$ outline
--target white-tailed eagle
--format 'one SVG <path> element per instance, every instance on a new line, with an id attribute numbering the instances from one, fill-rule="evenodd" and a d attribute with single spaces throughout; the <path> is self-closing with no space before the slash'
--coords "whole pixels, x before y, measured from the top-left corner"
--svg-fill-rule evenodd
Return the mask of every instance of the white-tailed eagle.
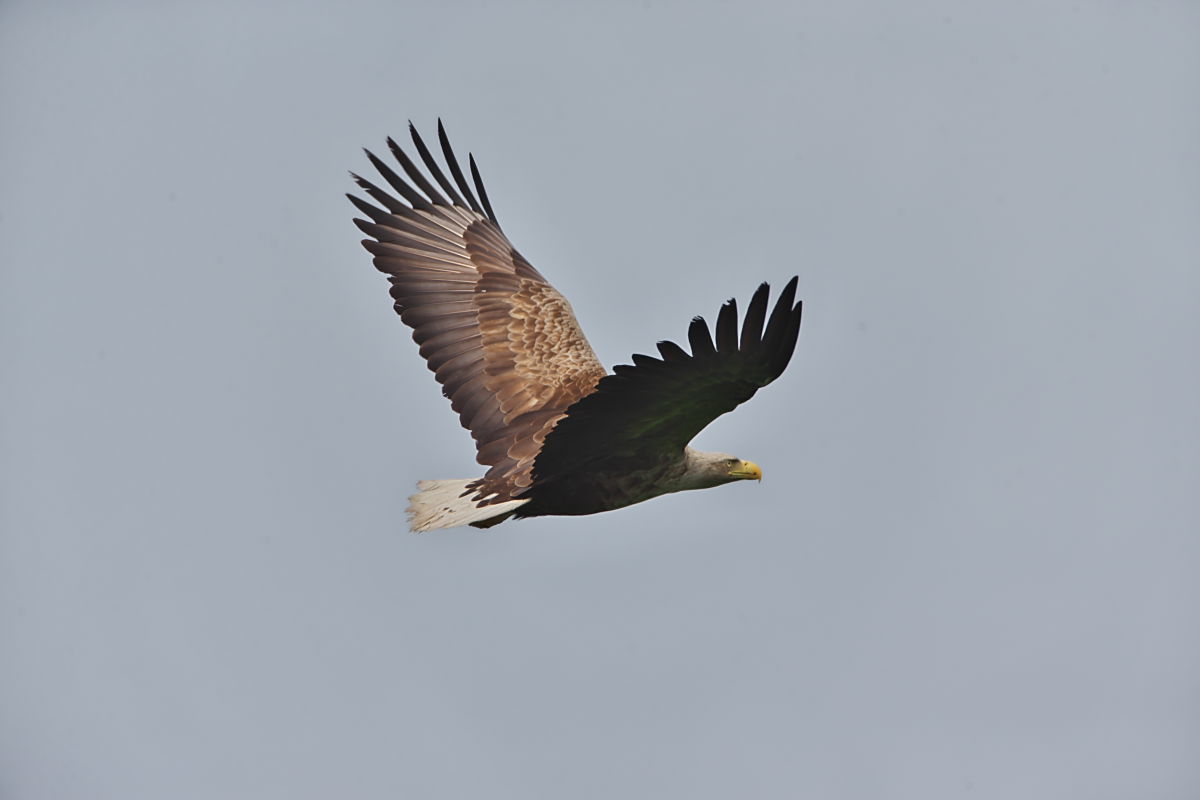
<path id="1" fill-rule="evenodd" d="M 688 443 L 715 418 L 732 410 L 781 374 L 794 353 L 803 305 L 795 300 L 797 277 L 790 278 L 768 315 L 768 285 L 763 282 L 753 294 L 739 330 L 735 299 L 720 307 L 713 336 L 703 318 L 694 317 L 688 330 L 690 353 L 669 340 L 657 343 L 659 358 L 638 354 L 609 374 L 595 356 L 567 301 L 510 243 L 500 228 L 472 156 L 468 183 L 439 120 L 438 133 L 449 179 L 410 123 L 412 141 L 427 174 L 390 138 L 387 143 L 405 178 L 369 151 L 366 157 L 399 197 L 354 174 L 354 180 L 377 205 L 348 194 L 350 201 L 369 219 L 355 219 L 377 269 L 389 276 L 395 307 L 461 421 L 476 441 L 478 462 L 488 468 L 483 478 L 421 481 L 409 508 L 412 530 L 421 531 L 467 525 L 486 528 L 512 517 L 591 514 L 627 506 L 667 493 L 763 477 L 759 466 L 731 455 L 693 450 Z"/>

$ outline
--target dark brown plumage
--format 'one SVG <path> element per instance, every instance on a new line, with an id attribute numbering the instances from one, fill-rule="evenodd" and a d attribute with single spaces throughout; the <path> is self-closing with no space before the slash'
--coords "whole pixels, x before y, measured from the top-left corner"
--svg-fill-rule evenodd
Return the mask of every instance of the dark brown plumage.
<path id="1" fill-rule="evenodd" d="M 404 202 L 357 174 L 353 179 L 378 205 L 347 195 L 369 219 L 355 219 L 378 269 L 389 276 L 395 306 L 462 422 L 476 441 L 478 462 L 490 468 L 481 479 L 423 482 L 410 508 L 415 531 L 469 524 L 485 528 L 513 515 L 584 514 L 620 507 L 668 492 L 709 486 L 762 474 L 755 465 L 729 456 L 696 452 L 686 445 L 709 422 L 739 405 L 781 374 L 793 354 L 800 326 L 801 304 L 795 302 L 797 279 L 792 277 L 767 317 L 768 287 L 763 283 L 752 297 L 739 332 L 735 300 L 725 303 L 718 316 L 715 342 L 702 318 L 694 318 L 688 333 L 691 355 L 672 342 L 659 342 L 660 358 L 638 355 L 609 375 L 594 355 L 566 299 L 514 249 L 501 230 L 472 156 L 468 159 L 472 182 L 468 184 L 439 120 L 439 141 L 450 179 L 411 125 L 412 142 L 432 182 L 391 138 L 387 143 L 406 178 L 368 151 L 367 158 Z"/>

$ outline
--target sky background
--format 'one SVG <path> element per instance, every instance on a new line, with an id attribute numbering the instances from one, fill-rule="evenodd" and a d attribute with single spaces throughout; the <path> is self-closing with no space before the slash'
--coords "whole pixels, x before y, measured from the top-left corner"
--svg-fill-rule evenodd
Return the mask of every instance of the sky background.
<path id="1" fill-rule="evenodd" d="M 1200 790 L 1200 5 L 1192 2 L 640 3 L 184 3 L 3 1 L 0 13 L 0 796 L 6 800 L 269 798 L 1054 798 L 1195 800 Z M 437 391 L 351 223 L 348 170 L 370 171 L 360 149 L 403 134 L 409 118 L 430 134 L 441 115 L 460 154 L 475 152 L 501 223 L 516 246 L 569 297 L 601 360 L 609 366 L 685 332 L 690 317 L 798 273 L 806 316 L 795 358 L 784 376 L 696 441 L 761 463 L 765 481 L 672 496 L 604 515 L 409 535 L 402 511 L 417 479 L 477 476 L 471 441 Z"/>

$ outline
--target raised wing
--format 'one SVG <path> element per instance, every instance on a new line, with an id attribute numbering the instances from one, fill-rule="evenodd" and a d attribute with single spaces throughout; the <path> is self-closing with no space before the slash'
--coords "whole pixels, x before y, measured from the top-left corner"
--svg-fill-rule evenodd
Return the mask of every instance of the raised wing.
<path id="1" fill-rule="evenodd" d="M 389 276 L 396 311 L 413 330 L 413 337 L 451 404 L 477 443 L 477 461 L 492 468 L 478 487 L 480 497 L 495 495 L 492 502 L 504 501 L 529 485 L 529 473 L 547 429 L 574 402 L 591 391 L 606 372 L 585 338 L 566 299 L 514 249 L 500 229 L 472 156 L 468 160 L 475 191 L 467 182 L 439 120 L 438 131 L 442 153 L 454 182 L 448 179 L 412 125 L 409 132 L 429 178 L 390 137 L 387 144 L 407 179 L 367 150 L 367 158 L 402 200 L 355 174 L 355 181 L 379 206 L 348 194 L 352 203 L 370 219 L 353 220 L 371 239 L 362 241 L 378 269 Z"/>
<path id="2" fill-rule="evenodd" d="M 595 466 L 604 461 L 679 453 L 713 419 L 734 409 L 784 372 L 794 351 L 801 321 L 802 303 L 795 302 L 797 277 L 788 282 L 766 321 L 769 285 L 761 284 L 751 299 L 739 336 L 736 301 L 731 299 L 720 308 L 714 338 L 702 317 L 694 318 L 689 329 L 690 355 L 672 341 L 658 343 L 661 359 L 635 353 L 632 365 L 621 365 L 600 381 L 595 391 L 576 402 L 548 435 L 534 466 L 534 482 L 541 476 L 560 475 Z"/>

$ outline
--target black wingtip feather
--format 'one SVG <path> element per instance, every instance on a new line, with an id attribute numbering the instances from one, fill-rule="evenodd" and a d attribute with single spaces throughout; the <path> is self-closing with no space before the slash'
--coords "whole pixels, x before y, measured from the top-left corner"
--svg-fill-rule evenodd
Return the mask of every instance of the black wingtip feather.
<path id="1" fill-rule="evenodd" d="M 499 224 L 494 211 L 491 205 L 484 185 L 474 158 L 472 153 L 468 153 L 469 166 L 475 186 L 478 192 L 480 200 L 490 220 L 499 227 Z"/>
<path id="2" fill-rule="evenodd" d="M 664 362 L 660 360 L 644 354 L 636 353 L 632 355 L 632 359 L 634 366 L 641 368 L 647 368 L 652 369 L 665 366 Z"/>
<path id="3" fill-rule="evenodd" d="M 775 351 L 771 365 L 772 379 L 777 378 L 786 368 L 790 362 L 797 344 L 802 316 L 802 302 L 798 302 L 791 310 L 779 349 Z"/>
<path id="4" fill-rule="evenodd" d="M 718 352 L 725 354 L 737 353 L 738 346 L 737 304 L 736 299 L 732 298 L 723 304 L 719 311 L 716 326 L 716 347 Z"/>
<path id="5" fill-rule="evenodd" d="M 479 213 L 484 213 L 463 174 L 460 166 L 455 156 L 441 119 L 438 118 L 438 136 L 443 155 L 458 188 L 466 199 L 471 209 Z"/>
<path id="6" fill-rule="evenodd" d="M 429 201 L 414 189 L 381 159 L 368 149 L 363 148 L 367 158 L 379 173 L 391 187 L 399 193 L 415 208 L 430 208 Z M 389 209 L 396 213 L 395 209 L 392 205 L 388 205 Z"/>
<path id="7" fill-rule="evenodd" d="M 391 215 L 402 212 L 408 209 L 385 192 L 364 179 L 359 185 L 377 203 L 385 208 L 381 209 L 372 205 L 373 210 L 368 212 L 375 221 L 382 222 Z M 367 210 L 361 206 L 361 210 Z"/>
<path id="8" fill-rule="evenodd" d="M 757 288 L 747 308 L 742 327 L 740 346 L 742 350 L 750 350 L 761 346 L 762 335 L 769 292 L 769 283 L 763 282 Z"/>
<path id="9" fill-rule="evenodd" d="M 347 193 L 346 196 L 357 209 L 371 218 L 374 222 L 379 223 L 386 219 L 389 215 L 385 211 L 352 194 Z"/>
<path id="10" fill-rule="evenodd" d="M 672 341 L 665 340 L 657 343 L 656 346 L 664 360 L 668 362 L 677 361 L 687 361 L 690 357 L 679 345 Z"/>
<path id="11" fill-rule="evenodd" d="M 423 200 L 425 208 L 429 208 L 429 203 L 436 205 L 449 205 L 447 201 L 432 185 L 417 166 L 392 137 L 388 137 L 387 142 L 389 149 L 402 167 L 405 173 L 421 191 L 427 196 L 429 200 Z M 415 138 L 419 140 L 419 136 L 410 121 L 410 130 Z"/>
<path id="12" fill-rule="evenodd" d="M 410 125 L 410 134 L 421 158 L 429 172 L 449 198 L 452 204 L 466 207 L 467 205 L 459 195 L 452 184 L 445 175 L 430 151 L 414 127 Z"/>
<path id="13" fill-rule="evenodd" d="M 798 280 L 798 277 L 793 277 L 786 285 L 778 298 L 768 321 L 763 341 L 766 346 L 772 349 L 778 347 L 782 337 L 787 329 L 789 317 L 793 307 Z"/>
<path id="14" fill-rule="evenodd" d="M 788 297 L 787 305 L 792 305 L 795 301 L 795 297 L 798 285 L 798 276 L 793 276 L 784 287 L 781 297 Z"/>
<path id="15" fill-rule="evenodd" d="M 706 322 L 702 317 L 698 316 L 693 318 L 689 327 L 688 336 L 692 351 L 692 356 L 697 357 L 715 354 L 716 349 Z"/>
<path id="16" fill-rule="evenodd" d="M 427 201 L 413 190 L 383 162 L 369 151 L 365 151 L 372 164 L 392 187 L 417 207 L 428 207 Z M 394 214 L 402 214 L 410 209 L 394 197 L 371 182 L 361 178 L 357 182 L 370 196 Z"/>

